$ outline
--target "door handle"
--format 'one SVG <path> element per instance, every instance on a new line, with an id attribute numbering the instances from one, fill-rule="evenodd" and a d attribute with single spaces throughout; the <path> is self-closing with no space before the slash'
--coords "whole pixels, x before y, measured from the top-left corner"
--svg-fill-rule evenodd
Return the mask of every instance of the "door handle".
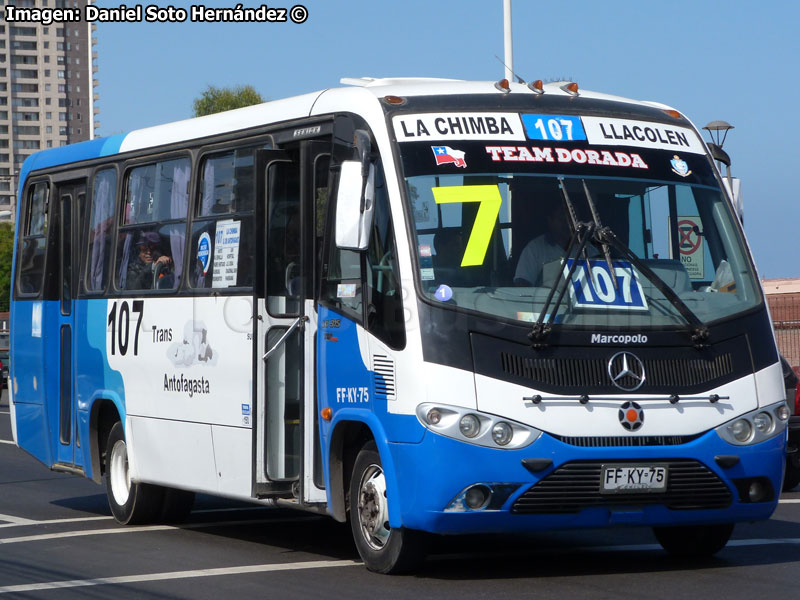
<path id="1" fill-rule="evenodd" d="M 303 329 L 305 324 L 310 318 L 304 315 L 297 318 L 274 345 L 262 356 L 262 360 L 268 360 L 269 356 L 274 353 L 274 351 L 280 347 L 294 330 L 298 328 Z"/>

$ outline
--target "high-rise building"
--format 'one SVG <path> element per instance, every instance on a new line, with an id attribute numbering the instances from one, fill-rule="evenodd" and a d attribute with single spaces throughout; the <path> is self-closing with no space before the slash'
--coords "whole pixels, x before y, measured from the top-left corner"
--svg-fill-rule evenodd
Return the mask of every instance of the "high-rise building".
<path id="1" fill-rule="evenodd" d="M 96 39 L 92 36 L 97 26 L 82 20 L 78 22 L 54 22 L 48 25 L 39 22 L 7 20 L 4 5 L 0 10 L 0 118 L 0 221 L 14 221 L 16 210 L 15 196 L 19 172 L 25 159 L 38 150 L 92 139 L 99 122 L 95 120 L 97 96 L 94 92 L 97 54 L 94 50 Z M 85 6 L 94 0 L 16 0 L 11 4 L 18 9 L 33 8 L 79 8 L 82 14 Z"/>

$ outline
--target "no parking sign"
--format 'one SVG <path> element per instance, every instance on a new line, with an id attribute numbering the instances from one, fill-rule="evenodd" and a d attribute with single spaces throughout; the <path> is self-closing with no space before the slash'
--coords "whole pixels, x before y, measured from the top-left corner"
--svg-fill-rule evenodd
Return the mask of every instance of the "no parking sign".
<path id="1" fill-rule="evenodd" d="M 679 254 L 681 262 L 686 269 L 691 279 L 696 279 L 700 280 L 705 279 L 704 272 L 704 250 L 701 223 L 699 216 L 679 216 L 677 225 L 678 233 L 678 242 Z"/>

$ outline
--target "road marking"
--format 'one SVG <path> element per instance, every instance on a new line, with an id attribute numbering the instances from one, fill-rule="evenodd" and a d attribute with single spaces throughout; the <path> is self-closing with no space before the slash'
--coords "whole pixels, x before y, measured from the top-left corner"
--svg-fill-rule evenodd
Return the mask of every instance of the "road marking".
<path id="1" fill-rule="evenodd" d="M 779 500 L 780 505 L 781 504 L 796 504 L 800 503 L 800 498 L 793 498 L 791 499 L 783 499 Z"/>
<path id="2" fill-rule="evenodd" d="M 193 578 L 257 573 L 360 566 L 360 562 L 349 560 L 323 560 L 276 564 L 268 564 L 168 572 L 92 579 L 45 582 L 0 587 L 0 594 L 9 593 L 18 593 L 103 585 L 113 585 L 130 584 Z M 662 550 L 659 544 L 637 544 L 635 545 L 595 546 L 563 549 L 571 552 L 582 551 L 598 551 L 602 552 L 617 551 L 641 551 Z M 784 544 L 800 544 L 800 538 L 779 538 L 777 539 L 756 539 L 732 540 L 728 542 L 727 547 L 739 547 Z M 138 528 L 136 531 L 150 531 L 160 529 L 173 529 L 168 526 Z"/>
<path id="3" fill-rule="evenodd" d="M 17 517 L 10 515 L 0 514 L 0 521 L 5 521 L 12 525 L 31 525 L 36 524 L 39 522 L 21 517 Z"/>
<path id="4" fill-rule="evenodd" d="M 15 445 L 16 444 L 12 441 L 8 440 L 0 440 L 0 443 Z"/>
<path id="5" fill-rule="evenodd" d="M 350 560 L 322 560 L 279 564 L 266 564 L 235 567 L 181 571 L 80 580 L 57 581 L 0 587 L 0 594 L 7 593 L 19 593 L 48 590 L 102 585 L 129 584 L 202 577 L 208 577 L 267 572 L 292 571 L 325 568 L 332 568 L 357 566 L 362 563 Z"/>
<path id="6" fill-rule="evenodd" d="M 114 518 L 110 516 L 101 516 L 99 517 L 65 518 L 63 519 L 41 520 L 24 520 L 28 522 L 16 522 L 0 523 L 0 528 L 37 525 L 43 525 L 67 523 L 86 522 L 101 520 L 110 520 Z M 5 515 L 0 515 L 0 521 L 10 521 Z"/>
<path id="7" fill-rule="evenodd" d="M 10 411 L 0 411 L 0 414 L 6 414 L 10 415 Z"/>
<path id="8" fill-rule="evenodd" d="M 220 521 L 214 522 L 185 524 L 180 526 L 164 525 L 142 526 L 131 527 L 121 526 L 117 528 L 76 531 L 4 538 L 0 538 L 0 545 L 76 537 L 81 537 L 97 535 L 110 535 L 143 532 L 177 530 L 191 530 L 218 527 L 265 524 L 279 524 L 297 522 L 307 522 L 314 517 L 298 517 L 296 518 L 243 520 L 233 521 Z M 38 524 L 39 522 L 33 521 L 29 524 Z"/>

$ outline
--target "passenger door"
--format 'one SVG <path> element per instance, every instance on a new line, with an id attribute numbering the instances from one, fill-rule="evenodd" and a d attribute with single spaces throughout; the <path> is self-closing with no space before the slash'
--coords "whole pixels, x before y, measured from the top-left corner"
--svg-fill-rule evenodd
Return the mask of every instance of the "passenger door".
<path id="1" fill-rule="evenodd" d="M 256 351 L 255 458 L 254 495 L 258 497 L 292 497 L 306 503 L 323 502 L 325 498 L 320 469 L 314 370 L 316 319 L 315 301 L 318 237 L 325 217 L 319 214 L 326 202 L 329 142 L 314 139 L 286 145 L 282 151 L 264 151 L 260 169 L 263 175 L 264 205 L 263 243 L 259 250 L 263 285 L 255 300 L 256 311 L 255 344 Z"/>
<path id="2" fill-rule="evenodd" d="M 59 395 L 57 423 L 53 424 L 56 463 L 61 465 L 83 467 L 75 462 L 81 443 L 78 434 L 74 379 L 76 362 L 74 337 L 74 301 L 77 285 L 79 242 L 79 226 L 85 205 L 85 180 L 57 184 L 55 197 L 57 217 L 55 224 L 56 250 L 55 259 L 57 266 L 58 295 L 60 306 L 58 314 L 58 349 Z"/>

